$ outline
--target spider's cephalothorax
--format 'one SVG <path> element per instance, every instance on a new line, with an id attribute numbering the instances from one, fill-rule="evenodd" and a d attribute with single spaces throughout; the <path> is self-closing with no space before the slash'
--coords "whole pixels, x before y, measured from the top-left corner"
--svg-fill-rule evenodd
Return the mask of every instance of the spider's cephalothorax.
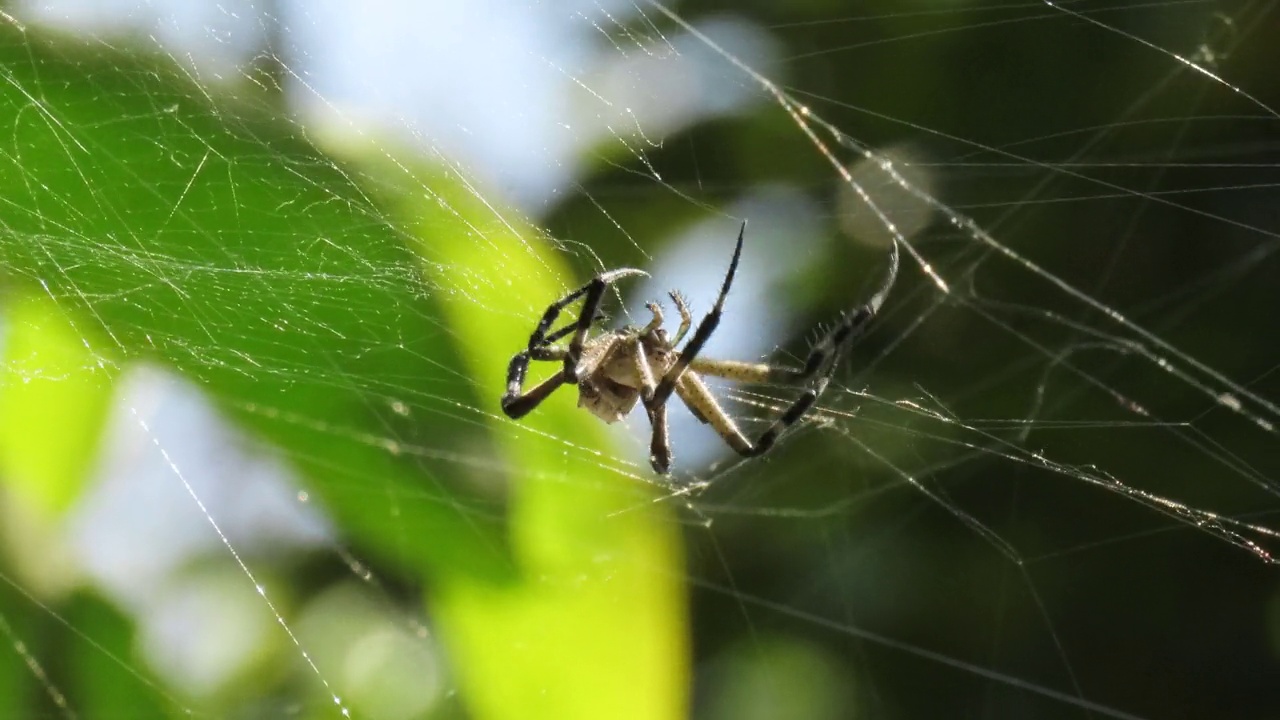
<path id="1" fill-rule="evenodd" d="M 671 460 L 665 404 L 674 392 L 700 421 L 709 424 L 739 454 L 750 457 L 766 453 L 784 430 L 802 417 L 813 405 L 825 389 L 845 348 L 876 314 L 890 291 L 898 271 L 898 246 L 893 244 L 886 278 L 868 302 L 849 313 L 814 347 L 801 369 L 758 363 L 700 358 L 698 354 L 717 326 L 739 262 L 743 244 L 744 222 L 716 302 L 682 350 L 676 348 L 692 326 L 692 316 L 684 299 L 676 291 L 669 294 L 682 319 L 674 338 L 669 339 L 663 327 L 663 315 L 656 302 L 646 305 L 654 317 L 644 328 L 629 327 L 587 338 L 607 287 L 622 277 L 646 274 L 638 269 L 625 268 L 603 273 L 549 307 L 532 333 L 528 346 L 510 359 L 506 391 L 500 403 L 509 418 L 523 417 L 563 384 L 575 384 L 579 391 L 579 404 L 606 422 L 616 422 L 639 402 L 643 403 L 653 429 L 649 459 L 656 473 L 667 474 Z M 805 391 L 753 442 L 747 439 L 730 416 L 720 407 L 699 375 L 710 375 L 743 382 L 776 382 L 805 385 Z M 523 387 L 530 361 L 563 361 L 563 370 L 526 392 Z M 582 312 L 575 321 L 553 332 L 551 328 L 562 309 L 584 296 Z M 566 337 L 571 337 L 567 346 L 555 344 Z"/>

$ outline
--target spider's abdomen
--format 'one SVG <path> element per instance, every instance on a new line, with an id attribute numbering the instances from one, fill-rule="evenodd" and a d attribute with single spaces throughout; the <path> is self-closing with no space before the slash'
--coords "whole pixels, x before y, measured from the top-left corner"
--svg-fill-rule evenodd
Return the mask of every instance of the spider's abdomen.
<path id="1" fill-rule="evenodd" d="M 579 396 L 578 407 L 586 409 L 607 423 L 617 422 L 633 409 L 639 398 L 638 389 L 621 384 L 606 377 L 584 379 L 579 384 Z"/>

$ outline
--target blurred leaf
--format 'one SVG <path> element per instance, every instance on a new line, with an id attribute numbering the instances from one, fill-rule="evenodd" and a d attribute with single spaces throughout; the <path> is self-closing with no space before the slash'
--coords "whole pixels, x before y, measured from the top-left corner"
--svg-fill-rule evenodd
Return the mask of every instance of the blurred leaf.
<path id="1" fill-rule="evenodd" d="M 576 406 L 576 389 L 563 389 L 518 423 L 500 415 L 499 404 L 511 355 L 524 344 L 545 307 L 579 283 L 533 229 L 498 217 L 457 232 L 450 215 L 482 219 L 486 205 L 459 184 L 425 171 L 406 179 L 401 162 L 371 172 L 389 184 L 409 183 L 393 193 L 402 212 L 422 239 L 423 251 L 446 300 L 442 304 L 471 376 L 482 379 L 485 392 L 478 400 L 501 430 L 495 433 L 510 473 L 510 536 L 522 581 L 501 586 L 458 574 L 443 578 L 430 609 L 440 620 L 472 711 L 480 718 L 685 718 L 690 675 L 683 559 L 679 529 L 668 504 L 654 502 L 654 486 L 604 469 L 595 453 L 608 448 L 606 426 Z M 530 371 L 529 388 L 559 366 L 536 362 Z M 363 153 L 371 162 L 385 156 L 383 152 Z M 547 281 L 558 275 L 566 285 Z"/>
<path id="2" fill-rule="evenodd" d="M 412 412 L 422 398 L 462 400 L 468 393 L 446 369 L 457 364 L 417 274 L 415 257 L 339 167 L 300 139 L 298 130 L 242 108 L 214 107 L 170 60 L 133 55 L 98 44 L 62 45 L 0 23 L 0 122 L 8 129 L 0 146 L 0 261 L 12 296 L 44 295 L 69 317 L 90 365 L 98 358 L 160 361 L 201 384 L 230 416 L 279 448 L 307 475 L 332 514 L 367 545 L 407 566 L 502 577 L 509 571 L 498 529 L 489 514 L 459 500 L 447 482 L 448 466 L 425 463 L 415 449 L 448 441 L 456 423 L 441 413 Z"/>
<path id="3" fill-rule="evenodd" d="M 27 648 L 28 639 L 17 633 L 17 628 L 29 628 L 31 607 L 13 589 L 8 580 L 4 565 L 0 563 L 0 648 L 0 704 L 0 718 L 23 718 L 32 699 L 33 682 L 32 675 L 20 648 Z"/>
<path id="4" fill-rule="evenodd" d="M 73 598 L 63 617 L 77 632 L 74 651 L 66 654 L 66 669 L 72 681 L 66 689 L 71 707 L 82 717 L 118 717 L 139 720 L 170 717 L 165 708 L 181 711 L 183 704 L 146 672 L 145 666 L 134 658 L 134 625 L 115 609 L 95 596 L 80 594 Z"/>
<path id="5" fill-rule="evenodd" d="M 442 622 L 470 704 L 479 717 L 671 717 L 684 715 L 688 675 L 679 527 L 652 500 L 649 486 L 602 471 L 588 449 L 606 445 L 602 426 L 574 408 L 569 390 L 515 430 L 503 419 L 501 466 L 513 467 L 510 533 L 518 565 L 513 574 L 496 514 L 457 494 L 458 468 L 430 450 L 478 443 L 476 427 L 439 408 L 496 408 L 508 358 L 529 337 L 528 319 L 506 311 L 516 296 L 545 307 L 563 288 L 522 278 L 534 262 L 557 267 L 556 259 L 508 228 L 485 235 L 483 247 L 473 232 L 495 214 L 445 177 L 431 177 L 431 202 L 396 198 L 434 262 L 428 283 L 419 276 L 420 260 L 342 167 L 297 138 L 299 130 L 252 117 L 250 109 L 213 106 L 166 61 L 141 59 L 97 45 L 68 50 L 5 26 L 0 29 L 0 119 L 9 130 L 0 148 L 0 193 L 7 207 L 0 225 L 0 261 L 15 297 L 46 296 L 68 317 L 90 367 L 100 358 L 159 361 L 201 384 L 233 419 L 279 448 L 307 477 L 344 529 L 403 566 L 430 573 L 436 584 L 433 609 Z M 574 453 L 534 431 L 573 439 Z"/>
<path id="6" fill-rule="evenodd" d="M 39 295 L 8 305 L 0 377 L 0 477 L 32 508 L 46 516 L 64 511 L 77 496 L 86 479 L 107 415 L 114 385 L 111 365 L 99 361 L 87 349 L 86 340 L 71 327 L 55 305 Z"/>

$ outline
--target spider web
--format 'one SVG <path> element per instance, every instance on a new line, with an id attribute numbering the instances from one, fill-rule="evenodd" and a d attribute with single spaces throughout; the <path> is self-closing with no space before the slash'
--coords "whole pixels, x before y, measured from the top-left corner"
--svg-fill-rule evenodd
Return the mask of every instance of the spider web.
<path id="1" fill-rule="evenodd" d="M 320 4 L 140 6 L 28 2 L 4 17 L 11 138 L 0 143 L 8 177 L 0 220 L 6 275 L 4 421 L 10 457 L 54 427 L 67 449 L 51 469 L 5 460 L 5 554 L 0 562 L 0 690 L 11 716 L 79 717 L 130 706 L 130 714 L 502 717 L 464 678 L 487 660 L 455 649 L 481 637 L 472 576 L 440 576 L 441 566 L 500 575 L 491 547 L 508 543 L 552 558 L 542 584 L 553 597 L 590 600 L 589 582 L 565 558 L 583 554 L 622 577 L 594 535 L 633 532 L 658 546 L 650 572 L 691 593 L 693 713 L 700 717 L 1111 717 L 1256 716 L 1273 709 L 1280 640 L 1278 485 L 1276 128 L 1272 2 L 1009 3 L 906 10 L 888 3 L 855 14 L 815 7 L 764 17 L 685 6 L 599 2 L 547 10 L 534 4 L 411 8 L 355 19 Z M 643 302 L 679 288 L 698 313 L 711 306 L 741 219 L 749 223 L 741 270 L 706 356 L 798 363 L 839 313 L 864 301 L 881 276 L 890 242 L 902 251 L 900 279 L 869 332 L 848 352 L 820 404 L 764 459 L 737 460 L 710 430 L 672 402 L 673 481 L 649 473 L 643 415 L 610 430 L 583 419 L 567 389 L 519 424 L 497 412 L 506 362 L 549 303 L 598 271 L 633 265 L 652 277 L 615 288 L 604 325 L 646 320 Z M 714 384 L 715 393 L 748 434 L 760 432 L 795 395 L 795 388 Z M 538 502 L 579 504 L 563 537 L 524 516 Z M 138 706 L 117 705 L 101 684 L 130 686 Z M 608 693 L 583 675 L 584 704 Z"/>

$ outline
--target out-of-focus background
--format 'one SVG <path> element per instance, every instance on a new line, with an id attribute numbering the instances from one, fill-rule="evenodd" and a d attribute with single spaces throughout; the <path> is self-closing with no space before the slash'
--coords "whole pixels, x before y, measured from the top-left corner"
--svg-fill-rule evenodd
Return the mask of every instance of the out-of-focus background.
<path id="1" fill-rule="evenodd" d="M 1275 74 L 1280 9 L 1273 2 L 1044 3 L 390 2 L 28 2 L 3 5 L 0 44 L 0 717 L 715 718 L 1154 718 L 1275 716 L 1280 665 L 1280 324 L 1280 87 Z M 902 271 L 878 319 L 844 356 L 817 408 L 766 457 L 745 462 L 672 400 L 673 478 L 652 475 L 644 413 L 608 428 L 578 409 L 570 387 L 518 423 L 499 412 L 508 362 L 549 305 L 600 271 L 627 266 L 650 273 L 611 291 L 599 330 L 649 319 L 643 303 L 679 288 L 699 315 L 711 306 L 744 219 L 746 250 L 709 357 L 800 364 L 823 332 L 876 288 L 896 242 Z M 762 431 L 797 391 L 713 382 L 717 398 L 749 435 Z"/>

